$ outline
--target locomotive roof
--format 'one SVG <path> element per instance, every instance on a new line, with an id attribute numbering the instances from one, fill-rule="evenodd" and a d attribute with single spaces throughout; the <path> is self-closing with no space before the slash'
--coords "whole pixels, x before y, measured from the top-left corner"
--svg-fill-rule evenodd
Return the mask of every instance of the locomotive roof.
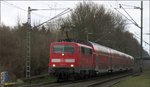
<path id="1" fill-rule="evenodd" d="M 66 42 L 66 41 L 62 41 L 62 42 L 54 42 L 54 43 L 72 43 L 72 44 L 78 44 L 79 46 L 83 46 L 88 48 L 92 48 L 93 47 L 96 52 L 100 52 L 106 54 L 112 53 L 114 55 L 124 56 L 130 58 L 130 59 L 135 59 L 131 56 L 125 53 L 113 49 L 111 48 L 89 41 L 86 44 L 85 43 L 79 43 L 79 42 Z M 91 47 L 91 46 L 93 46 Z"/>
<path id="2" fill-rule="evenodd" d="M 62 43 L 66 43 L 77 44 L 79 46 L 86 47 L 87 48 L 91 48 L 92 50 L 92 47 L 88 45 L 80 43 L 74 42 L 69 42 L 63 41 L 61 42 L 53 42 L 53 44 L 57 44 L 60 43 L 58 44 Z"/>
<path id="3" fill-rule="evenodd" d="M 84 47 L 93 49 L 92 48 L 91 46 L 90 46 L 78 43 L 77 42 L 78 45 Z"/>
<path id="4" fill-rule="evenodd" d="M 100 52 L 106 54 L 113 53 L 111 54 L 122 56 L 129 57 L 127 58 L 133 59 L 133 57 L 129 55 L 119 51 L 113 49 L 105 46 L 103 46 L 99 44 L 89 41 L 93 47 L 95 51 Z"/>

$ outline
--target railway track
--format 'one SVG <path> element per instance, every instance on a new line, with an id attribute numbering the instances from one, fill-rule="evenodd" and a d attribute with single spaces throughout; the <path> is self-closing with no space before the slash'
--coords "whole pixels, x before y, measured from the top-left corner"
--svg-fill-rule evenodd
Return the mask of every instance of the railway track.
<path id="1" fill-rule="evenodd" d="M 117 79 L 120 79 L 134 74 L 132 73 L 127 72 L 125 73 L 117 73 L 106 75 L 105 75 L 98 77 L 84 80 L 80 80 L 67 82 L 54 83 L 46 85 L 36 86 L 32 86 L 35 87 L 97 87 L 98 86 L 99 87 L 99 85 L 109 82 L 111 82 L 110 84 L 111 85 L 115 84 L 116 83 L 120 81 Z M 104 87 L 106 86 L 101 86 Z M 114 81 L 112 82 L 110 81 Z"/>
<path id="2" fill-rule="evenodd" d="M 130 73 L 129 74 L 124 74 L 124 75 L 115 76 L 115 77 L 107 78 L 99 81 L 97 81 L 95 83 L 93 83 L 85 87 L 111 87 L 112 85 L 119 83 L 121 79 L 130 75 L 133 75 Z M 104 85 L 106 85 L 104 86 Z M 109 83 L 109 84 L 108 83 Z M 103 86 L 102 86 L 103 85 Z"/>
<path id="3" fill-rule="evenodd" d="M 136 72 L 132 73 L 130 73 L 122 75 L 116 76 L 117 77 L 112 77 L 108 79 L 107 78 L 102 81 L 98 81 L 94 83 L 89 85 L 90 86 L 85 86 L 88 87 L 111 87 L 116 84 L 120 83 L 121 80 L 129 76 L 134 76 L 132 77 L 138 76 L 142 73 Z"/>

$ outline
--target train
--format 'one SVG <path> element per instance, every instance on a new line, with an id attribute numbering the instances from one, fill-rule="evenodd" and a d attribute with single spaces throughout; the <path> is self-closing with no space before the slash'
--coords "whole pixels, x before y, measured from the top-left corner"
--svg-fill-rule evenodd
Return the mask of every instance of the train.
<path id="1" fill-rule="evenodd" d="M 93 77 L 99 74 L 105 73 L 109 73 L 114 72 L 131 70 L 133 69 L 134 61 L 134 57 L 131 56 L 127 54 L 110 48 L 90 41 L 88 41 L 88 44 L 79 43 L 77 42 L 72 42 L 62 41 L 60 42 L 54 42 L 50 44 L 50 48 L 49 65 L 48 63 L 49 69 L 49 74 L 61 78 L 70 78 L 70 76 L 74 78 L 79 78 Z"/>

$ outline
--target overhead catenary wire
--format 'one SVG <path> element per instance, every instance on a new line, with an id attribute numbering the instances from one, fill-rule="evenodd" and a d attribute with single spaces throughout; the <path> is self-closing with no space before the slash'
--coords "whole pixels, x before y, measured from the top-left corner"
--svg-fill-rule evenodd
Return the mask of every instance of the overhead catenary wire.
<path id="1" fill-rule="evenodd" d="M 49 9 L 32 9 L 35 10 L 63 10 L 67 8 L 53 8 L 55 9 L 51 8 Z"/>
<path id="2" fill-rule="evenodd" d="M 145 44 L 150 46 L 150 43 L 147 42 L 143 40 L 143 41 Z M 141 39 L 137 36 L 139 34 L 135 33 L 137 35 L 134 35 L 137 39 Z M 144 48 L 147 49 L 149 48 Z"/>
<path id="3" fill-rule="evenodd" d="M 73 10 L 69 8 L 65 10 L 57 15 L 46 21 L 36 26 L 33 26 L 37 28 L 38 27 L 39 27 L 44 24 L 54 19 L 67 13 Z"/>
<path id="4" fill-rule="evenodd" d="M 131 17 L 129 13 L 125 10 L 123 6 L 122 7 L 120 3 L 119 6 L 120 4 L 120 8 L 122 8 L 131 19 L 134 23 L 135 25 L 139 27 L 139 26 L 135 20 Z"/>
<path id="5" fill-rule="evenodd" d="M 150 43 L 147 42 L 143 40 L 143 42 L 150 46 Z M 136 38 L 140 39 L 138 36 L 134 35 Z"/>
<path id="6" fill-rule="evenodd" d="M 114 9 L 123 16 L 136 26 L 141 29 L 141 27 L 137 24 L 136 20 L 135 22 L 134 20 L 123 7 L 122 5 L 127 6 L 134 7 L 134 9 L 142 9 L 140 7 L 128 5 L 120 4 L 119 3 L 119 7 L 122 8 L 131 19 L 130 19 L 127 17 L 122 13 L 118 10 L 116 10 L 120 8 L 115 8 L 109 3 L 112 8 Z M 118 2 L 118 1 L 117 0 L 117 2 Z M 131 9 L 131 8 L 130 7 L 130 9 Z M 132 9 L 133 9 L 133 8 L 132 7 Z"/>
<path id="7" fill-rule="evenodd" d="M 18 6 L 8 2 L 4 0 L 2 0 L 3 4 L 5 4 L 5 3 L 10 6 L 12 6 L 23 11 L 28 12 L 28 11 Z M 33 14 L 38 16 L 44 19 L 47 19 L 48 17 L 42 15 L 32 12 Z"/>
<path id="8" fill-rule="evenodd" d="M 139 28 L 142 28 L 136 24 L 130 19 L 123 14 L 119 11 L 118 12 L 117 8 L 114 8 L 115 10 L 127 19 L 131 22 L 136 26 Z"/>
<path id="9" fill-rule="evenodd" d="M 66 12 L 62 14 L 59 14 L 46 21 L 34 27 L 38 27 L 54 19 L 65 14 L 69 12 L 69 11 Z"/>
<path id="10" fill-rule="evenodd" d="M 139 8 L 138 6 L 127 5 L 125 4 L 119 4 L 122 5 L 130 7 Z"/>
<path id="11" fill-rule="evenodd" d="M 20 7 L 8 2 L 4 0 L 1 0 L 3 4 L 3 2 L 4 2 L 9 5 L 21 10 L 26 11 L 28 11 Z"/>

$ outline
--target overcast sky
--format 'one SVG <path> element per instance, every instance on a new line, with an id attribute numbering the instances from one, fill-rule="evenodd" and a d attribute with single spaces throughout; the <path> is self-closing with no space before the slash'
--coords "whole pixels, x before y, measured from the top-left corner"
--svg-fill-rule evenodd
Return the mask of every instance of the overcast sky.
<path id="1" fill-rule="evenodd" d="M 53 1 L 55 0 L 47 1 L 8 1 L 4 0 L 6 1 L 1 1 L 1 23 L 3 23 L 6 25 L 11 26 L 15 26 L 17 22 L 17 18 L 18 20 L 19 18 L 21 23 L 25 23 L 27 20 L 27 11 L 29 6 L 33 9 L 52 9 L 59 8 L 59 10 L 51 10 L 43 11 L 41 10 L 32 12 L 32 17 L 31 15 L 32 21 L 32 25 L 35 21 L 37 23 L 41 23 L 45 21 L 46 21 L 51 18 L 68 8 L 72 8 L 71 9 L 75 8 L 78 3 L 84 1 L 77 0 L 79 1 L 73 0 L 75 1 Z M 133 6 L 141 7 L 141 2 L 139 1 L 120 1 L 116 0 L 112 1 L 96 1 L 90 0 L 88 1 L 92 1 L 98 4 L 103 4 L 106 8 L 111 9 L 115 11 L 117 11 L 113 9 L 115 8 L 119 8 L 119 4 L 123 4 L 122 6 L 125 8 L 131 8 L 126 10 L 133 18 L 138 24 L 140 27 L 141 10 L 139 9 L 133 9 L 132 5 Z M 150 14 L 149 10 L 150 6 L 149 7 L 150 1 L 143 1 L 143 9 L 144 7 L 143 14 L 143 29 L 144 29 L 143 33 L 149 33 L 150 24 L 149 20 L 150 20 L 149 16 Z M 136 25 L 130 24 L 128 30 L 134 34 L 135 35 L 139 37 L 140 37 L 140 29 L 135 26 Z M 143 35 L 144 40 L 149 43 L 149 35 Z M 148 51 L 149 53 L 149 45 L 148 45 L 144 43 L 143 44 L 144 49 Z M 124 13 L 123 9 L 118 9 L 118 10 L 129 18 L 125 12 Z M 64 17 L 68 15 L 69 15 L 69 13 L 62 16 L 60 17 Z M 140 41 L 139 39 L 136 40 Z"/>

